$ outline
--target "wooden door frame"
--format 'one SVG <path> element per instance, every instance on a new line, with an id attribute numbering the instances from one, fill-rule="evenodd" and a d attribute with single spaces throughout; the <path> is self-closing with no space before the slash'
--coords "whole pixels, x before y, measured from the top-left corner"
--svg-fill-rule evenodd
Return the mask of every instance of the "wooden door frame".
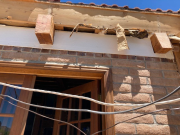
<path id="1" fill-rule="evenodd" d="M 84 79 L 101 80 L 101 85 L 102 101 L 106 102 L 107 103 L 114 103 L 113 96 L 112 81 L 111 74 L 111 70 L 108 68 L 102 68 L 77 66 L 73 66 L 54 64 L 40 64 L 34 63 L 14 62 L 0 62 L 0 73 L 16 74 L 27 75 L 31 75 L 45 77 L 49 77 L 68 78 Z M 102 119 L 103 129 L 107 128 L 115 124 L 114 115 L 108 115 L 104 116 L 104 114 Z M 105 135 L 115 135 L 115 128 L 112 128 L 103 133 Z M 110 106 L 111 107 L 104 106 L 102 110 L 103 111 L 107 112 L 114 111 L 114 107 Z"/>

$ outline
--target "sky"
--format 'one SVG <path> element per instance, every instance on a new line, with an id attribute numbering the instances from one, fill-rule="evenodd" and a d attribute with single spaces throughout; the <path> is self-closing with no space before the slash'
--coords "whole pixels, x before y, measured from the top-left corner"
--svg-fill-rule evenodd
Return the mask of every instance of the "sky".
<path id="1" fill-rule="evenodd" d="M 82 2 L 88 4 L 92 2 L 98 5 L 102 5 L 100 4 L 104 3 L 108 5 L 116 4 L 120 6 L 124 6 L 127 5 L 131 8 L 138 7 L 141 9 L 149 8 L 154 9 L 161 8 L 162 10 L 166 10 L 170 9 L 174 11 L 178 11 L 180 8 L 180 0 L 61 0 L 61 2 L 72 1 L 70 2 L 77 3 Z"/>

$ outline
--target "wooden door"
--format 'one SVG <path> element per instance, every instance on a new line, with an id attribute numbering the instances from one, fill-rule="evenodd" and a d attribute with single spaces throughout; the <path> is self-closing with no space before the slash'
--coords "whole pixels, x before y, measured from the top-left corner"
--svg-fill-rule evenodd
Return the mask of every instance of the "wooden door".
<path id="1" fill-rule="evenodd" d="M 73 112 L 67 111 L 69 112 L 63 111 L 56 111 L 55 116 L 56 119 L 60 119 L 61 120 L 66 121 L 76 126 L 82 130 L 88 135 L 98 131 L 99 129 L 99 116 L 96 114 L 89 113 L 83 112 Z M 89 101 L 75 98 L 71 98 L 58 96 L 57 103 L 57 107 L 66 108 L 77 109 L 81 109 L 98 110 L 98 104 L 93 103 Z M 98 81 L 92 81 L 92 82 L 69 89 L 70 90 L 63 91 L 63 93 L 73 94 L 75 95 L 79 95 L 92 98 L 97 100 L 98 98 L 98 90 L 99 92 L 98 85 Z M 81 133 L 74 128 L 70 126 L 63 123 L 55 122 L 54 121 L 54 126 L 53 135 L 81 135 Z"/>

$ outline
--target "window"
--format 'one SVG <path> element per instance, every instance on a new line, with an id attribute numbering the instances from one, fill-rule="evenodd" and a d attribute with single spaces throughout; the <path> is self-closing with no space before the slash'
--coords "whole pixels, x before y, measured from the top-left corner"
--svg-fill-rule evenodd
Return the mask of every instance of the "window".
<path id="1" fill-rule="evenodd" d="M 14 104 L 17 105 L 17 102 L 7 97 L 4 98 L 5 100 L 0 99 L 0 134 L 5 135 L 9 135 L 13 120 L 14 115 L 16 110 L 16 107 L 12 105 L 7 102 L 8 101 Z M 21 90 L 8 87 L 7 87 L 0 85 L 0 93 L 6 95 L 8 95 L 16 99 L 19 99 L 19 97 Z M 18 86 L 20 86 L 19 84 Z M 6 99 L 7 101 L 5 101 Z"/>

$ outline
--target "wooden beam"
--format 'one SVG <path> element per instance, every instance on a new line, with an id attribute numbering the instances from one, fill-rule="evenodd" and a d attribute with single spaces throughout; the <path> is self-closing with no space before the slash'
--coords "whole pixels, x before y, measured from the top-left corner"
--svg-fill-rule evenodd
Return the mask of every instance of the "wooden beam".
<path id="1" fill-rule="evenodd" d="M 40 44 L 48 44 L 52 45 L 53 44 L 54 36 L 54 24 L 52 15 L 49 15 L 39 14 L 37 20 L 36 24 L 35 33 L 37 37 Z"/>
<path id="2" fill-rule="evenodd" d="M 104 74 L 104 78 L 101 81 L 101 85 L 102 101 L 106 102 L 107 103 L 114 103 L 113 95 L 112 80 L 112 71 L 108 71 Z M 110 127 L 114 125 L 115 124 L 115 120 L 114 115 L 104 115 L 106 116 L 102 116 L 102 122 L 106 124 L 101 128 L 105 129 Z M 106 112 L 114 112 L 114 107 L 112 106 L 102 106 L 102 110 Z M 102 134 L 105 135 L 115 135 L 115 127 L 114 127 L 112 128 L 111 128 Z"/>
<path id="3" fill-rule="evenodd" d="M 8 86 L 3 86 L 3 88 L 1 94 L 4 95 L 6 91 L 7 87 Z M 0 98 L 0 107 L 1 105 L 3 100 L 4 99 Z"/>
<path id="4" fill-rule="evenodd" d="M 14 117 L 14 114 L 2 114 L 1 112 L 0 117 Z"/>
<path id="5" fill-rule="evenodd" d="M 12 125 L 10 132 L 10 135 L 24 135 L 25 125 L 26 127 L 26 122 L 28 114 L 28 111 L 22 109 L 17 107 L 16 110 Z M 32 76 L 26 75 L 24 79 L 24 83 L 23 83 L 22 87 L 33 88 L 34 88 L 34 84 L 35 82 L 36 76 Z M 29 91 L 24 91 L 22 90 L 19 97 L 19 100 L 24 102 L 29 103 L 31 102 L 31 100 L 33 92 Z M 29 106 L 27 105 L 23 105 L 25 104 L 18 103 L 17 105 L 27 109 L 29 109 Z"/>
<path id="6" fill-rule="evenodd" d="M 107 69 L 108 68 L 95 68 L 77 67 L 54 65 L 35 64 L 25 63 L 27 64 L 22 63 L 6 62 L 0 62 L 0 73 L 4 73 L 19 74 L 36 75 L 40 76 L 53 77 L 69 78 L 86 79 L 101 79 L 105 71 L 106 73 Z"/>
<path id="7" fill-rule="evenodd" d="M 0 82 L 2 82 L 12 84 L 22 84 L 24 79 L 24 75 L 9 74 L 2 73 L 0 73 Z"/>
<path id="8" fill-rule="evenodd" d="M 166 33 L 154 33 L 156 34 L 152 35 L 150 39 L 151 39 L 152 46 L 154 50 L 155 53 L 166 53 L 171 50 L 172 50 L 172 46 L 170 41 L 169 38 Z"/>

